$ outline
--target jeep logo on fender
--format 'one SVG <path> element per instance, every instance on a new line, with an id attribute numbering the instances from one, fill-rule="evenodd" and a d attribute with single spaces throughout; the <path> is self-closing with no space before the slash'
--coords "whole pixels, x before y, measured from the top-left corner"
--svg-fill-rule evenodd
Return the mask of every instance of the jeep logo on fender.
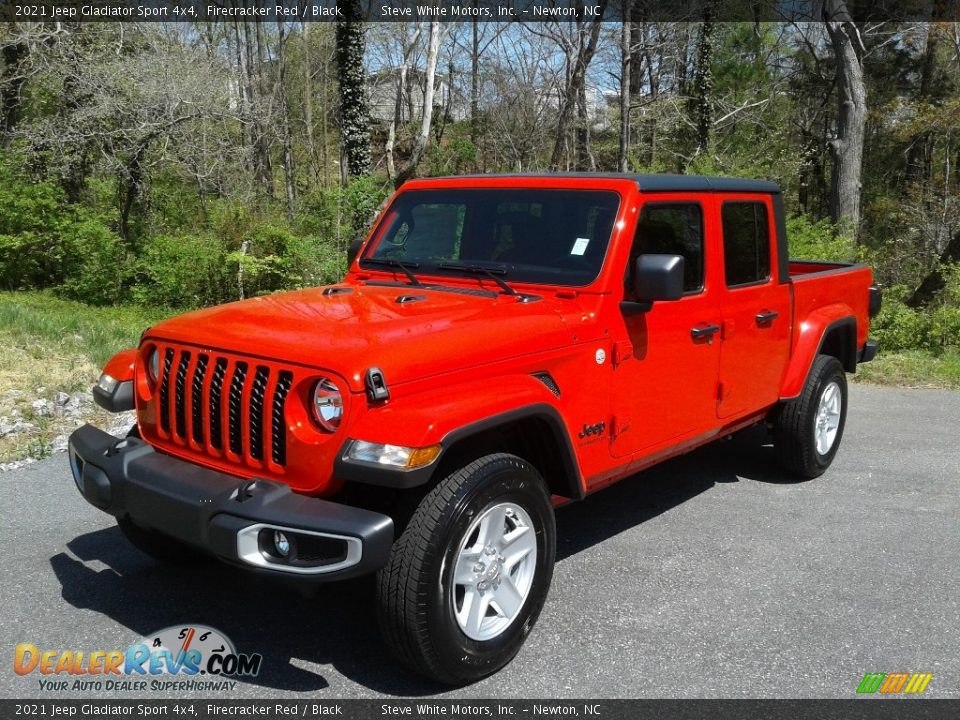
<path id="1" fill-rule="evenodd" d="M 583 428 L 578 437 L 584 439 L 589 437 L 602 435 L 605 429 L 605 422 L 603 421 L 593 425 L 584 424 Z"/>

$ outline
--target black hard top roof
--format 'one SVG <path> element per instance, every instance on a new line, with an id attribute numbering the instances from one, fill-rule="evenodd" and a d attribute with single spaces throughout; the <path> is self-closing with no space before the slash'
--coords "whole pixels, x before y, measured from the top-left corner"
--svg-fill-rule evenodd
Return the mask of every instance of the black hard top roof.
<path id="1" fill-rule="evenodd" d="M 767 181 L 727 177 L 666 174 L 596 173 L 531 173 L 472 175 L 456 176 L 457 179 L 482 178 L 533 178 L 537 177 L 572 178 L 622 179 L 635 181 L 642 192 L 736 192 L 777 194 L 781 192 L 778 185 Z"/>

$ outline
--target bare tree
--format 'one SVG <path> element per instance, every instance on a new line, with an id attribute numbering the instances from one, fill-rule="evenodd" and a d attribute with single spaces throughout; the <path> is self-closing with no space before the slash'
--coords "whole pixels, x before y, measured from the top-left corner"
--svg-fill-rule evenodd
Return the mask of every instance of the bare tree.
<path id="1" fill-rule="evenodd" d="M 567 67 L 566 81 L 559 99 L 559 110 L 554 147 L 550 157 L 549 165 L 552 170 L 561 169 L 567 146 L 569 127 L 579 104 L 582 109 L 581 116 L 586 112 L 583 96 L 585 91 L 586 75 L 588 67 L 596 52 L 599 35 L 608 0 L 598 0 L 596 19 L 587 22 L 583 21 L 582 2 L 576 1 L 578 12 L 574 31 L 571 38 L 562 33 L 555 33 L 553 37 L 562 43 L 566 55 Z M 589 142 L 589 134 L 587 130 L 579 135 L 580 146 L 576 155 L 581 159 L 590 156 L 589 148 L 584 144 Z"/>
<path id="2" fill-rule="evenodd" d="M 400 28 L 403 34 L 401 41 L 401 60 L 396 72 L 397 76 L 395 97 L 394 112 L 388 126 L 387 137 L 385 144 L 385 157 L 388 176 L 395 183 L 397 175 L 395 156 L 396 135 L 398 126 L 402 120 L 404 108 L 404 101 L 408 94 L 407 82 L 412 56 L 425 24 L 421 22 L 415 25 L 412 35 L 408 35 L 408 31 L 405 24 Z"/>
<path id="3" fill-rule="evenodd" d="M 423 86 L 420 128 L 413 145 L 410 155 L 407 160 L 392 179 L 395 187 L 399 187 L 413 176 L 426 151 L 429 140 L 433 114 L 436 85 L 436 70 L 441 41 L 444 33 L 441 29 L 441 23 L 437 21 L 430 21 L 429 30 L 426 64 L 423 77 Z"/>
<path id="4" fill-rule="evenodd" d="M 632 23 L 631 13 L 633 0 L 622 0 L 622 10 L 623 16 L 620 41 L 621 59 L 620 92 L 620 131 L 618 153 L 618 170 L 623 173 L 628 171 L 631 128 L 631 101 L 632 43 L 631 37 Z"/>

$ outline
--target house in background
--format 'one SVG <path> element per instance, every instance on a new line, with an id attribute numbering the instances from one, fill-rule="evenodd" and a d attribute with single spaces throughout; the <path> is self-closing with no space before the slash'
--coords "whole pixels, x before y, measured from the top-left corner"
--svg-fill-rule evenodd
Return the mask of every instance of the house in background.
<path id="1" fill-rule="evenodd" d="M 400 67 L 381 69 L 367 76 L 368 104 L 371 118 L 380 122 L 388 123 L 393 120 L 396 108 L 396 93 L 400 78 Z M 419 119 L 425 93 L 425 72 L 418 68 L 409 68 L 407 72 L 403 96 L 400 106 L 400 124 Z M 436 72 L 434 79 L 434 106 L 444 108 L 452 120 L 458 121 L 469 119 L 469 102 L 452 89 L 446 75 Z"/>

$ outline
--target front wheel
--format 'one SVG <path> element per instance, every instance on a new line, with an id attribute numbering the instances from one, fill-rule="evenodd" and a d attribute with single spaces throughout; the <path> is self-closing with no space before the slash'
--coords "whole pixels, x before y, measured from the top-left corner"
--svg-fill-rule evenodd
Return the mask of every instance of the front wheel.
<path id="1" fill-rule="evenodd" d="M 775 425 L 775 448 L 780 465 L 790 472 L 804 478 L 815 478 L 823 474 L 830 465 L 839 447 L 844 429 L 847 405 L 847 383 L 843 367 L 835 357 L 819 354 L 812 364 L 806 384 L 798 397 L 786 402 L 781 406 Z"/>
<path id="2" fill-rule="evenodd" d="M 423 499 L 393 549 L 387 565 L 378 573 L 377 590 L 379 624 L 387 645 L 404 665 L 426 677 L 456 686 L 475 681 L 499 670 L 516 655 L 540 614 L 551 582 L 555 553 L 555 522 L 550 496 L 537 470 L 520 458 L 505 453 L 480 458 L 446 478 Z"/>

